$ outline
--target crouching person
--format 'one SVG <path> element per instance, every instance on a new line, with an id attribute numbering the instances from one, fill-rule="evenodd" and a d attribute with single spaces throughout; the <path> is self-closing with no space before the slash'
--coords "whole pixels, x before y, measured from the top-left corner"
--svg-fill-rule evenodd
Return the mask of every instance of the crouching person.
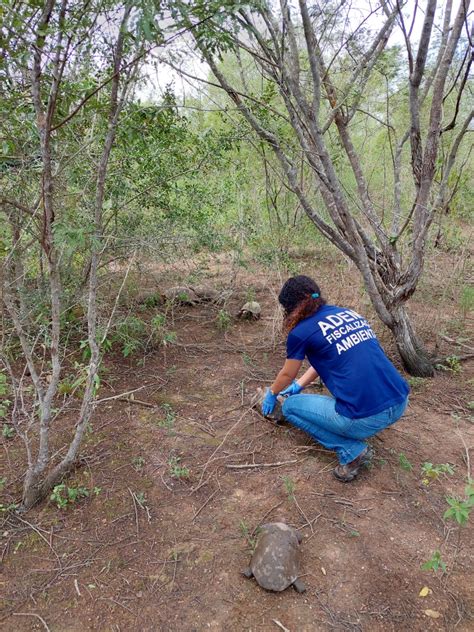
<path id="1" fill-rule="evenodd" d="M 352 481 L 357 475 L 361 466 L 369 461 L 372 455 L 365 440 L 394 423 L 404 414 L 408 401 L 409 387 L 385 354 L 370 326 L 364 318 L 352 310 L 327 304 L 314 280 L 304 275 L 289 278 L 280 291 L 279 300 L 285 311 L 285 327 L 288 333 L 286 362 L 266 394 L 262 406 L 263 415 L 270 415 L 277 404 L 277 395 L 287 396 L 283 406 L 283 415 L 289 423 L 303 430 L 325 447 L 337 453 L 339 464 L 334 471 L 336 478 L 344 482 Z M 300 393 L 319 375 L 333 397 Z M 299 379 L 295 381 L 305 356 L 311 366 Z"/>

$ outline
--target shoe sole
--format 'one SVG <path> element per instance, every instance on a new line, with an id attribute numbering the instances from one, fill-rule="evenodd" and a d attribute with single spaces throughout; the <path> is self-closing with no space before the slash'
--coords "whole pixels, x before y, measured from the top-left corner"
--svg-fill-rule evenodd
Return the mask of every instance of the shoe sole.
<path id="1" fill-rule="evenodd" d="M 368 445 L 367 451 L 360 463 L 356 468 L 352 470 L 346 475 L 341 475 L 337 473 L 336 469 L 333 470 L 333 474 L 338 481 L 345 482 L 350 482 L 356 478 L 359 473 L 361 467 L 369 465 L 373 458 L 374 452 L 372 448 Z"/>

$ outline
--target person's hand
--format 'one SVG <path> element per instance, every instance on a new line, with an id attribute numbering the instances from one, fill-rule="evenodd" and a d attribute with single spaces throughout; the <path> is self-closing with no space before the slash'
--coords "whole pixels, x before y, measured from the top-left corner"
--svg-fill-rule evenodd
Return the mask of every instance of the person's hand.
<path id="1" fill-rule="evenodd" d="M 289 396 L 299 394 L 303 389 L 303 387 L 295 380 L 293 380 L 293 381 L 287 388 L 280 392 L 281 397 L 282 396 Z"/>
<path id="2" fill-rule="evenodd" d="M 266 392 L 265 397 L 262 403 L 262 412 L 264 416 L 270 415 L 273 411 L 277 402 L 277 395 L 274 395 L 268 387 Z"/>

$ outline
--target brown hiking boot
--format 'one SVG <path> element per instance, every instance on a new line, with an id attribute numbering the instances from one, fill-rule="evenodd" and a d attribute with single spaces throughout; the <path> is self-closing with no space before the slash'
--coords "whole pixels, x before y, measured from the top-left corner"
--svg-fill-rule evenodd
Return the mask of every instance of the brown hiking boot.
<path id="1" fill-rule="evenodd" d="M 339 480 L 343 482 L 350 482 L 358 475 L 360 467 L 370 463 L 373 457 L 373 450 L 369 445 L 358 457 L 349 463 L 344 465 L 339 464 L 333 471 L 334 476 Z"/>

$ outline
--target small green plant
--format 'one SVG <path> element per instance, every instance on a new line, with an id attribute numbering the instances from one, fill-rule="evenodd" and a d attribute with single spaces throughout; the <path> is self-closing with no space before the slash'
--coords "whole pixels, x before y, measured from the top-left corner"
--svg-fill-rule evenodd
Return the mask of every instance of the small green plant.
<path id="1" fill-rule="evenodd" d="M 432 463 L 426 462 L 422 465 L 421 469 L 423 477 L 422 483 L 428 486 L 431 481 L 438 479 L 441 474 L 454 474 L 454 470 L 453 466 L 448 463 L 444 464 L 433 465 Z"/>
<path id="2" fill-rule="evenodd" d="M 141 456 L 137 456 L 132 459 L 132 464 L 134 468 L 136 471 L 140 471 L 144 467 L 145 463 L 145 459 Z"/>
<path id="3" fill-rule="evenodd" d="M 350 536 L 348 537 L 360 537 L 360 532 L 357 530 L 351 530 L 348 535 Z"/>
<path id="4" fill-rule="evenodd" d="M 3 425 L 2 432 L 2 436 L 7 439 L 12 439 L 15 435 L 15 430 L 11 425 L 4 423 Z"/>
<path id="5" fill-rule="evenodd" d="M 122 354 L 124 357 L 128 357 L 144 347 L 144 341 L 146 334 L 146 323 L 142 320 L 134 316 L 127 316 L 127 317 L 115 325 L 115 333 L 112 339 L 114 343 L 116 340 L 122 347 Z"/>
<path id="6" fill-rule="evenodd" d="M 18 504 L 12 503 L 6 504 L 0 503 L 0 513 L 4 513 L 11 512 L 15 511 L 19 506 Z"/>
<path id="7" fill-rule="evenodd" d="M 426 379 L 421 377 L 410 376 L 409 378 L 408 376 L 408 382 L 412 390 L 417 390 L 421 388 L 425 383 L 426 385 Z"/>
<path id="8" fill-rule="evenodd" d="M 0 492 L 2 492 L 7 481 L 7 478 L 5 477 L 0 477 Z"/>
<path id="9" fill-rule="evenodd" d="M 446 497 L 449 507 L 445 512 L 443 517 L 446 519 L 451 519 L 456 521 L 460 525 L 464 525 L 467 523 L 471 511 L 474 506 L 474 483 L 470 480 L 465 489 L 465 498 L 461 499 L 454 497 Z"/>
<path id="10" fill-rule="evenodd" d="M 75 487 L 68 487 L 64 484 L 59 484 L 54 487 L 49 499 L 56 504 L 58 508 L 62 509 L 74 503 L 79 499 L 89 496 L 89 490 L 86 488 L 81 486 Z M 100 492 L 100 488 L 93 488 L 96 495 Z M 96 489 L 99 492 L 95 492 Z"/>
<path id="11" fill-rule="evenodd" d="M 449 369 L 450 370 L 455 374 L 461 373 L 462 369 L 461 363 L 458 356 L 454 355 L 447 357 L 446 359 L 446 363 Z"/>
<path id="12" fill-rule="evenodd" d="M 8 388 L 7 377 L 3 371 L 0 371 L 0 419 L 5 418 L 7 415 L 11 402 L 7 397 L 8 395 Z"/>
<path id="13" fill-rule="evenodd" d="M 246 366 L 251 366 L 253 362 L 251 356 L 248 354 L 244 352 L 242 355 L 242 357 L 243 361 Z"/>
<path id="14" fill-rule="evenodd" d="M 232 321 L 231 317 L 228 311 L 224 309 L 220 309 L 218 313 L 216 320 L 217 328 L 222 331 L 226 331 L 230 328 Z"/>
<path id="15" fill-rule="evenodd" d="M 250 530 L 247 524 L 243 519 L 239 523 L 239 529 L 246 541 L 248 546 L 252 552 L 255 550 L 257 542 L 258 537 L 257 537 L 260 530 L 258 527 L 252 535 L 250 532 Z"/>
<path id="16" fill-rule="evenodd" d="M 146 507 L 147 501 L 145 493 L 141 492 L 134 492 L 134 497 L 136 501 L 142 509 Z"/>
<path id="17" fill-rule="evenodd" d="M 460 363 L 459 357 L 455 355 L 451 355 L 444 360 L 443 363 L 436 364 L 435 367 L 437 370 L 446 371 L 450 371 L 454 374 L 459 374 L 462 370 L 461 361 Z"/>
<path id="18" fill-rule="evenodd" d="M 159 292 L 156 292 L 146 297 L 144 301 L 144 304 L 146 308 L 152 308 L 160 304 L 161 300 L 161 296 Z"/>
<path id="19" fill-rule="evenodd" d="M 440 550 L 435 550 L 432 555 L 430 559 L 421 565 L 421 569 L 427 571 L 432 571 L 436 572 L 441 569 L 442 572 L 445 573 L 447 568 L 445 562 L 442 560 Z"/>
<path id="20" fill-rule="evenodd" d="M 283 476 L 282 478 L 284 485 L 288 498 L 288 500 L 293 501 L 295 500 L 295 493 L 296 485 L 292 478 L 288 476 Z"/>
<path id="21" fill-rule="evenodd" d="M 474 310 L 474 287 L 471 285 L 467 285 L 462 288 L 460 298 L 460 306 L 464 316 L 470 311 Z"/>
<path id="22" fill-rule="evenodd" d="M 171 476 L 179 479 L 184 478 L 188 478 L 190 473 L 189 468 L 180 464 L 181 458 L 177 456 L 171 456 L 168 461 L 169 468 Z"/>
<path id="23" fill-rule="evenodd" d="M 185 291 L 183 291 L 178 294 L 177 299 L 178 302 L 186 303 L 190 301 L 190 298 L 187 292 Z"/>
<path id="24" fill-rule="evenodd" d="M 245 302 L 252 302 L 256 301 L 256 293 L 255 289 L 251 286 L 249 286 L 246 291 L 245 298 Z"/>
<path id="25" fill-rule="evenodd" d="M 152 336 L 155 343 L 165 346 L 169 344 L 175 343 L 177 338 L 176 332 L 168 330 L 166 326 L 166 316 L 163 314 L 158 314 L 151 320 Z"/>
<path id="26" fill-rule="evenodd" d="M 158 422 L 158 426 L 170 430 L 173 428 L 176 418 L 176 414 L 171 405 L 167 403 L 161 405 L 161 409 L 162 409 L 164 413 L 164 417 Z"/>
<path id="27" fill-rule="evenodd" d="M 405 454 L 400 452 L 399 457 L 399 464 L 402 469 L 406 471 L 412 471 L 413 467 L 413 466 L 407 458 Z"/>

